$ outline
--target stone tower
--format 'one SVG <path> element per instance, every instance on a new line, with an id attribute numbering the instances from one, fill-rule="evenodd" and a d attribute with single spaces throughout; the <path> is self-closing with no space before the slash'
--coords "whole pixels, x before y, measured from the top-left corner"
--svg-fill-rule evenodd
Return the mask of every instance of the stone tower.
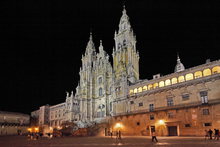
<path id="1" fill-rule="evenodd" d="M 118 113 L 126 112 L 127 110 L 127 103 L 124 101 L 127 97 L 128 89 L 127 89 L 129 84 L 137 82 L 139 79 L 139 54 L 137 50 L 136 49 L 136 38 L 130 24 L 128 15 L 126 14 L 126 10 L 124 6 L 120 20 L 119 25 L 119 30 L 115 32 L 114 38 L 115 42 L 115 48 L 113 48 L 113 54 L 112 52 L 113 60 L 114 81 L 115 91 L 113 97 L 114 95 L 114 116 Z"/>
<path id="2" fill-rule="evenodd" d="M 79 120 L 84 121 L 82 122 L 97 121 L 103 119 L 110 114 L 112 110 L 112 105 L 111 107 L 110 103 L 112 99 L 111 93 L 113 84 L 112 79 L 113 76 L 112 67 L 109 61 L 109 57 L 107 53 L 105 52 L 103 48 L 102 41 L 100 41 L 99 50 L 97 53 L 92 39 L 92 34 L 90 34 L 90 38 L 86 48 L 85 54 L 82 57 L 82 68 L 80 68 L 80 73 L 79 71 L 80 79 L 79 83 L 76 89 L 75 99 L 79 101 L 79 110 L 80 108 Z"/>
<path id="3" fill-rule="evenodd" d="M 120 79 L 121 76 L 127 76 L 129 82 L 133 83 L 139 80 L 139 54 L 136 49 L 136 38 L 130 24 L 128 15 L 126 13 L 125 7 L 124 7 L 120 21 L 119 25 L 119 29 L 118 32 L 115 32 L 115 37 L 114 35 L 115 43 L 115 49 L 113 49 L 113 68 L 115 72 L 116 78 L 116 79 Z"/>

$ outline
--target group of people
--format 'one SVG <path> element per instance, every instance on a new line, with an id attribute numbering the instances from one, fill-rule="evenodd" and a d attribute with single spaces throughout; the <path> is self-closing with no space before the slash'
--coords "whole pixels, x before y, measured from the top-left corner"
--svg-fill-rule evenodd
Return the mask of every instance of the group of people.
<path id="1" fill-rule="evenodd" d="M 121 131 L 119 130 L 117 131 L 116 132 L 116 139 L 121 139 Z M 113 132 L 111 132 L 113 131 L 109 132 L 112 139 L 113 135 Z"/>
<path id="2" fill-rule="evenodd" d="M 30 140 L 35 140 L 40 139 L 38 138 L 43 136 L 43 133 L 38 132 L 40 133 L 38 133 L 30 132 L 28 135 L 28 138 L 32 139 Z"/>
<path id="3" fill-rule="evenodd" d="M 220 132 L 219 129 L 214 129 L 214 134 L 213 133 L 212 129 L 209 129 L 209 130 L 205 130 L 205 141 L 208 137 L 211 141 L 213 138 L 214 137 L 214 140 L 219 140 L 219 137 L 220 137 Z M 213 136 L 214 135 L 214 136 Z"/>

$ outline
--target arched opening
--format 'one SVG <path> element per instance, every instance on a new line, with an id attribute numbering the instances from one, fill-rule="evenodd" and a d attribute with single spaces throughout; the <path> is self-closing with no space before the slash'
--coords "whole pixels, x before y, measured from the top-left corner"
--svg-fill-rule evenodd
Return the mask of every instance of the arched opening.
<path id="1" fill-rule="evenodd" d="M 171 82 L 173 83 L 171 84 L 175 84 L 178 83 L 177 78 L 172 78 Z"/>
<path id="2" fill-rule="evenodd" d="M 158 88 L 158 83 L 154 83 L 153 86 L 154 90 L 156 88 Z"/>
<path id="3" fill-rule="evenodd" d="M 148 84 L 148 90 L 151 90 L 153 87 L 151 83 L 149 86 Z"/>
<path id="4" fill-rule="evenodd" d="M 209 69 L 204 69 L 203 72 L 203 76 L 207 76 L 211 75 L 211 70 Z"/>
<path id="5" fill-rule="evenodd" d="M 142 92 L 142 87 L 139 87 L 138 90 L 138 92 Z"/>
<path id="6" fill-rule="evenodd" d="M 135 88 L 134 91 L 134 93 L 137 93 L 137 88 Z"/>
<path id="7" fill-rule="evenodd" d="M 167 86 L 172 84 L 171 83 L 170 79 L 167 79 L 165 82 L 166 87 Z"/>
<path id="8" fill-rule="evenodd" d="M 103 95 L 102 88 L 99 88 L 99 96 L 102 96 Z"/>
<path id="9" fill-rule="evenodd" d="M 159 87 L 164 87 L 164 81 L 160 81 L 159 83 Z"/>
<path id="10" fill-rule="evenodd" d="M 135 92 L 131 89 L 130 91 L 129 91 L 130 96 L 131 95 Z"/>
<path id="11" fill-rule="evenodd" d="M 184 76 L 179 76 L 178 79 L 179 82 L 184 82 L 185 81 Z"/>
<path id="12" fill-rule="evenodd" d="M 200 71 L 198 71 L 194 73 L 194 75 L 195 79 L 203 77 L 202 76 L 202 72 Z"/>
<path id="13" fill-rule="evenodd" d="M 213 67 L 212 70 L 212 74 L 215 74 L 220 73 L 220 66 L 215 66 L 217 67 Z"/>
<path id="14" fill-rule="evenodd" d="M 188 73 L 190 74 L 186 74 L 185 78 L 186 80 L 187 81 L 195 79 L 194 78 L 192 73 Z"/>
<path id="15" fill-rule="evenodd" d="M 143 91 L 146 91 L 147 90 L 147 86 L 144 86 L 143 89 Z"/>

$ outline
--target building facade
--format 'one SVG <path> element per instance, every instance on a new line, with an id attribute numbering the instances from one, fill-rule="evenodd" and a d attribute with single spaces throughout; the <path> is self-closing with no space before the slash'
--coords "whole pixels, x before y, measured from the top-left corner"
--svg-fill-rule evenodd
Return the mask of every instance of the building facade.
<path id="1" fill-rule="evenodd" d="M 0 136 L 3 135 L 11 135 L 27 133 L 27 128 L 29 127 L 30 123 L 30 116 L 26 114 L 19 113 L 13 112 L 0 111 Z"/>
<path id="2" fill-rule="evenodd" d="M 67 93 L 65 102 L 57 105 L 51 106 L 45 105 L 31 115 L 39 118 L 39 125 L 48 125 L 54 127 L 61 125 L 64 122 L 80 122 L 85 123 L 95 122 L 99 123 L 108 122 L 108 129 L 114 131 L 120 128 L 124 134 L 131 135 L 150 135 L 152 130 L 157 130 L 160 135 L 201 135 L 205 129 L 216 127 L 220 125 L 219 119 L 220 115 L 220 61 L 209 62 L 186 70 L 180 59 L 177 55 L 177 62 L 174 73 L 164 76 L 154 75 L 152 80 L 139 80 L 139 54 L 136 48 L 136 37 L 130 24 L 129 18 L 124 7 L 119 24 L 119 30 L 115 32 L 114 38 L 115 42 L 112 55 L 113 59 L 113 66 L 109 60 L 109 55 L 105 52 L 101 41 L 97 52 L 91 33 L 84 55 L 82 55 L 82 66 L 79 71 L 80 79 L 75 93 Z M 119 123 L 121 124 L 119 128 L 114 126 Z"/>

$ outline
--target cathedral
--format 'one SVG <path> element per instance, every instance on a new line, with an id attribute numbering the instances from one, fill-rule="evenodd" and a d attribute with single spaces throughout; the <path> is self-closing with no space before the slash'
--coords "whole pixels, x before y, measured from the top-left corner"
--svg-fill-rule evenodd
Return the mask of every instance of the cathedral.
<path id="1" fill-rule="evenodd" d="M 158 134 L 164 136 L 197 135 L 201 135 L 199 131 L 220 125 L 219 119 L 220 115 L 220 61 L 207 62 L 201 65 L 187 69 L 183 66 L 178 54 L 177 59 L 177 63 L 173 73 L 163 76 L 159 74 L 153 76 L 152 80 L 143 79 L 139 79 L 139 54 L 136 48 L 136 37 L 130 24 L 128 15 L 124 6 L 119 24 L 119 30 L 115 31 L 114 37 L 115 43 L 112 52 L 113 66 L 109 60 L 109 55 L 105 52 L 101 39 L 98 50 L 95 47 L 91 33 L 86 47 L 85 52 L 82 56 L 82 65 L 79 71 L 80 78 L 76 90 L 76 94 L 67 92 L 65 102 L 53 106 L 47 105 L 42 106 L 37 110 L 32 112 L 30 116 L 38 118 L 38 125 L 43 126 L 58 127 L 64 122 L 73 122 L 77 123 L 83 127 L 83 124 L 88 124 L 92 122 L 99 123 L 108 122 L 108 126 L 105 130 L 113 131 L 119 129 L 126 135 L 150 135 L 153 130 L 158 130 Z"/>

